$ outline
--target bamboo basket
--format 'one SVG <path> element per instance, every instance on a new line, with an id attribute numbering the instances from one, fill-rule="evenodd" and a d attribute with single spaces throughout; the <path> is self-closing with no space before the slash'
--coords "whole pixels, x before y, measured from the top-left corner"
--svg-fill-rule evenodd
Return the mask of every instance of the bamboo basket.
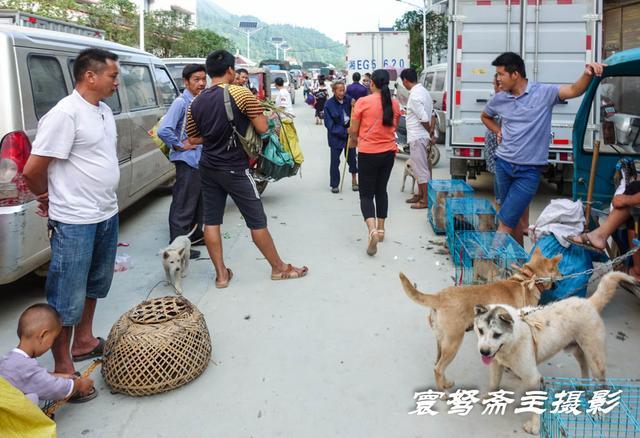
<path id="1" fill-rule="evenodd" d="M 122 315 L 112 328 L 106 343 L 103 357 L 102 374 L 105 381 L 113 391 L 134 396 L 150 395 L 175 389 L 197 378 L 206 368 L 211 357 L 212 347 L 209 332 L 202 313 L 186 299 L 180 296 L 166 296 L 145 301 Z"/>

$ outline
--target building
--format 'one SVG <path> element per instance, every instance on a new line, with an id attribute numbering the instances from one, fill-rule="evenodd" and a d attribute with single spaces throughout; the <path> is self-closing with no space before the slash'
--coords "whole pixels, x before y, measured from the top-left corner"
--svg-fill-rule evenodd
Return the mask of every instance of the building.
<path id="1" fill-rule="evenodd" d="M 192 24 L 195 26 L 197 22 L 197 0 L 143 0 L 145 4 L 145 11 L 170 11 L 172 10 L 190 16 Z M 135 0 L 136 3 L 140 0 Z"/>
<path id="2" fill-rule="evenodd" d="M 603 59 L 616 52 L 633 48 L 640 47 L 640 0 L 604 0 L 603 21 Z"/>

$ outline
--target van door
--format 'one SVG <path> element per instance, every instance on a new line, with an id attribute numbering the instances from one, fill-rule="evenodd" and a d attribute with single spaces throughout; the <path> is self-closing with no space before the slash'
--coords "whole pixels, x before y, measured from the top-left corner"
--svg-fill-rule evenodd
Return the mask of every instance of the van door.
<path id="1" fill-rule="evenodd" d="M 127 114 L 131 124 L 130 136 L 131 150 L 132 177 L 129 192 L 130 197 L 157 179 L 163 177 L 170 169 L 170 163 L 153 142 L 148 132 L 161 118 L 163 114 L 159 106 L 150 66 L 146 64 L 123 63 L 121 65 L 121 79 L 122 97 L 126 100 Z"/>

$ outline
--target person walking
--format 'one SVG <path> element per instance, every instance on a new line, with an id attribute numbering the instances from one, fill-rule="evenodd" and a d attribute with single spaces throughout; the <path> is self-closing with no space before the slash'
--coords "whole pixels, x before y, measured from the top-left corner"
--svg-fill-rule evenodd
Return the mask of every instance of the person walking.
<path id="1" fill-rule="evenodd" d="M 276 106 L 280 108 L 289 114 L 293 114 L 293 107 L 290 93 L 284 86 L 284 79 L 280 77 L 277 77 L 274 82 L 277 92 L 274 98 Z"/>
<path id="2" fill-rule="evenodd" d="M 188 108 L 194 98 L 206 87 L 206 76 L 204 64 L 188 64 L 183 68 L 182 76 L 185 88 L 182 94 L 174 101 L 164 117 L 157 133 L 161 140 L 170 147 L 170 160 L 174 163 L 176 170 L 176 179 L 172 189 L 172 200 L 169 212 L 169 220 L 170 242 L 179 236 L 189 234 L 195 225 L 197 228 L 190 238 L 194 245 L 203 241 L 202 220 L 202 198 L 198 165 L 200 159 L 202 146 L 198 144 L 190 144 L 186 132 L 186 118 Z M 200 252 L 192 249 L 190 255 L 191 260 L 200 257 Z"/>
<path id="3" fill-rule="evenodd" d="M 418 81 L 417 73 L 412 67 L 402 71 L 400 76 L 404 87 L 410 92 L 406 107 L 406 120 L 407 138 L 410 148 L 410 157 L 413 170 L 418 186 L 418 194 L 407 200 L 413 209 L 426 209 L 428 204 L 428 191 L 427 186 L 431 176 L 429 160 L 431 137 L 434 128 L 431 124 L 432 120 L 433 106 L 432 99 L 428 91 Z"/>
<path id="4" fill-rule="evenodd" d="M 256 184 L 249 170 L 248 157 L 234 131 L 234 126 L 240 135 L 245 135 L 250 123 L 258 134 L 268 132 L 268 123 L 260 103 L 246 87 L 230 85 L 234 79 L 235 57 L 226 50 L 217 50 L 208 55 L 206 62 L 207 73 L 211 79 L 212 85 L 201 93 L 191 104 L 187 118 L 187 133 L 192 144 L 203 144 L 202 155 L 199 164 L 203 197 L 205 232 L 205 243 L 216 272 L 215 287 L 226 288 L 234 275 L 224 262 L 222 240 L 220 229 L 223 219 L 227 195 L 232 198 L 250 230 L 253 241 L 270 265 L 272 280 L 284 280 L 304 277 L 308 272 L 307 266 L 296 267 L 283 261 L 280 257 L 267 227 L 267 220 Z M 234 119 L 233 126 L 227 117 L 225 105 L 225 89 L 229 92 Z"/>
<path id="5" fill-rule="evenodd" d="M 377 251 L 377 244 L 384 240 L 385 226 L 388 210 L 388 202 L 387 185 L 394 163 L 397 147 L 395 139 L 395 133 L 400 115 L 400 108 L 398 102 L 392 98 L 389 86 L 389 74 L 386 70 L 378 69 L 372 73 L 371 95 L 360 98 L 354 106 L 349 133 L 353 139 L 357 141 L 358 149 L 360 208 L 368 230 L 367 254 L 371 256 L 375 255 Z"/>
<path id="6" fill-rule="evenodd" d="M 357 152 L 356 148 L 348 149 L 347 145 L 348 135 L 348 128 L 350 120 L 352 108 L 352 98 L 346 94 L 345 84 L 341 81 L 332 82 L 333 95 L 327 102 L 324 109 L 324 123 L 327 130 L 328 142 L 331 154 L 330 165 L 330 185 L 332 193 L 339 194 L 340 176 L 340 157 L 344 150 L 347 154 L 346 158 L 352 178 L 352 191 L 359 191 L 357 176 L 358 172 L 356 156 Z"/>
<path id="7" fill-rule="evenodd" d="M 312 86 L 312 81 L 307 74 L 304 76 L 303 87 L 303 95 L 306 101 L 307 95 L 311 92 Z"/>
<path id="8" fill-rule="evenodd" d="M 353 82 L 348 86 L 346 90 L 346 94 L 355 101 L 356 101 L 361 97 L 367 96 L 369 94 L 369 90 L 365 86 L 360 83 L 361 77 L 360 73 L 356 72 L 352 76 Z"/>
<path id="9" fill-rule="evenodd" d="M 496 134 L 498 145 L 496 152 L 496 175 L 501 208 L 498 214 L 499 224 L 498 231 L 511 234 L 522 245 L 524 231 L 528 226 L 528 207 L 537 191 L 542 171 L 548 163 L 548 151 L 552 139 L 551 124 L 552 110 L 555 105 L 583 94 L 594 75 L 601 76 L 605 65 L 598 63 L 588 63 L 583 73 L 574 84 L 558 85 L 537 83 L 527 80 L 524 61 L 517 53 L 505 52 L 497 57 L 491 64 L 496 67 L 497 79 L 501 92 L 496 94 L 486 105 L 480 117 L 487 128 Z M 493 119 L 500 115 L 501 125 Z"/>
<path id="10" fill-rule="evenodd" d="M 324 115 L 324 108 L 326 103 L 328 99 L 328 91 L 325 85 L 325 78 L 322 74 L 318 78 L 318 85 L 314 88 L 313 93 L 315 100 L 315 113 L 316 125 L 321 125 Z"/>
<path id="11" fill-rule="evenodd" d="M 58 313 L 63 327 L 52 347 L 56 373 L 71 374 L 75 373 L 74 362 L 102 356 L 104 340 L 93 335 L 93 322 L 97 300 L 107 296 L 113 277 L 118 237 L 118 206 L 116 193 L 120 175 L 117 151 L 117 131 L 112 111 L 104 101 L 118 89 L 118 55 L 102 49 L 92 48 L 81 51 L 73 63 L 73 73 L 76 83 L 74 91 L 60 101 L 40 119 L 32 151 L 24 170 L 24 178 L 39 202 L 39 214 L 47 217 L 51 250 L 51 258 L 45 288 L 48 302 Z M 95 389 L 84 399 L 96 397 Z"/>

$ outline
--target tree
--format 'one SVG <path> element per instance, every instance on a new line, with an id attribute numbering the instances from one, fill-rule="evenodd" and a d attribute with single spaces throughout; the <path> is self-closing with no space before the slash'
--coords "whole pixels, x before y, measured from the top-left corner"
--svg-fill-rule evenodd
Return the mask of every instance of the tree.
<path id="1" fill-rule="evenodd" d="M 105 30 L 106 34 L 106 39 L 128 46 L 134 46 L 138 45 L 138 17 L 136 5 L 128 0 L 102 0 L 98 2 L 86 5 L 87 16 L 86 21 L 87 26 L 93 27 Z"/>
<path id="2" fill-rule="evenodd" d="M 207 29 L 195 29 L 184 32 L 175 49 L 183 56 L 188 57 L 206 57 L 208 54 L 217 49 L 225 49 L 232 52 L 235 48 L 233 43 L 228 39 L 221 36 Z"/>
<path id="3" fill-rule="evenodd" d="M 419 71 L 423 68 L 423 33 L 422 28 L 423 22 L 422 17 L 422 13 L 417 11 L 408 11 L 400 18 L 396 20 L 394 27 L 397 30 L 408 30 L 410 33 L 410 52 L 411 66 Z M 444 14 L 440 14 L 430 11 L 427 15 L 426 19 L 427 35 L 427 54 L 430 58 L 433 53 L 439 53 L 447 48 L 447 19 Z"/>

